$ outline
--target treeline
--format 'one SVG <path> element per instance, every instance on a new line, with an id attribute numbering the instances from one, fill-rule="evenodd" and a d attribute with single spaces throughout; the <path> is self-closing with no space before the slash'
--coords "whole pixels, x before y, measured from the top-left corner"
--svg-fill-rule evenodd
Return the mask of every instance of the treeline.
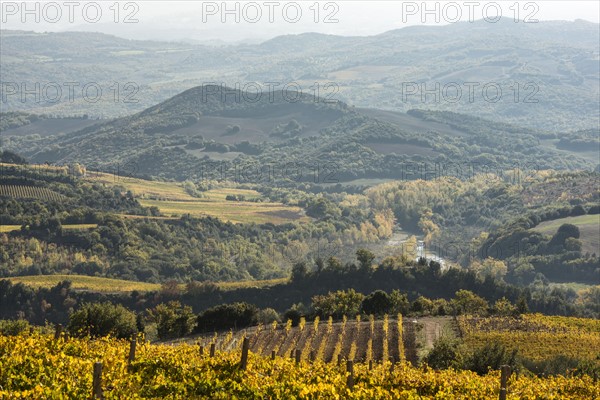
<path id="1" fill-rule="evenodd" d="M 22 112 L 6 112 L 4 113 L 0 113 L 0 132 L 13 128 L 17 128 L 21 126 L 27 125 L 41 119 L 49 118 L 44 115 L 39 115 Z"/>
<path id="2" fill-rule="evenodd" d="M 3 163 L 16 164 L 20 164 L 22 165 L 27 164 L 27 160 L 23 157 L 13 152 L 7 150 L 5 151 L 0 151 L 0 162 Z"/>
<path id="3" fill-rule="evenodd" d="M 567 135 L 561 135 L 560 139 L 556 147 L 574 151 L 596 151 L 600 150 L 600 130 L 596 129 L 589 129 L 587 130 L 583 130 L 571 133 Z"/>
<path id="4" fill-rule="evenodd" d="M 0 286 L 0 318 L 24 318 L 39 325 L 46 321 L 66 323 L 69 315 L 83 303 L 111 301 L 139 313 L 162 304 L 174 301 L 196 313 L 224 304 L 245 303 L 260 309 L 271 308 L 291 319 L 306 317 L 331 315 L 338 317 L 358 312 L 366 312 L 375 314 L 400 312 L 405 314 L 430 315 L 451 315 L 462 312 L 454 300 L 458 293 L 469 293 L 468 298 L 480 306 L 476 309 L 468 306 L 468 312 L 489 313 L 498 301 L 505 304 L 518 305 L 519 309 L 558 315 L 596 317 L 600 316 L 600 290 L 592 290 L 580 299 L 574 292 L 557 288 L 537 287 L 518 288 L 488 276 L 482 279 L 472 271 L 453 269 L 442 271 L 438 263 L 422 259 L 417 263 L 398 257 L 389 257 L 377 266 L 370 265 L 373 255 L 364 249 L 358 252 L 359 262 L 343 264 L 334 257 L 309 269 L 305 263 L 295 265 L 292 278 L 289 283 L 263 288 L 246 287 L 234 290 L 221 290 L 214 284 L 189 282 L 183 290 L 175 281 L 164 283 L 162 291 L 145 293 L 133 292 L 127 295 L 112 295 L 72 291 L 67 281 L 51 289 L 33 289 L 22 284 L 13 284 L 5 279 Z M 229 319 L 213 316 L 206 321 Z M 226 314 L 232 310 L 224 308 Z"/>
<path id="5" fill-rule="evenodd" d="M 113 335 L 118 337 L 127 338 L 138 332 L 145 332 L 147 324 L 154 324 L 158 339 L 170 339 L 184 336 L 194 332 L 198 333 L 215 332 L 230 329 L 241 329 L 259 324 L 266 325 L 283 322 L 297 327 L 301 320 L 327 319 L 331 317 L 335 320 L 357 315 L 382 317 L 386 315 L 423 316 L 471 314 L 483 316 L 487 315 L 514 316 L 528 312 L 527 300 L 522 296 L 515 305 L 504 297 L 492 304 L 468 290 L 458 290 L 451 299 L 430 299 L 421 295 L 412 302 L 405 293 L 395 289 L 389 294 L 379 289 L 366 295 L 352 289 L 340 290 L 320 295 L 314 295 L 306 306 L 299 302 L 281 313 L 270 307 L 261 308 L 246 302 L 223 303 L 206 309 L 196 314 L 191 306 L 182 303 L 178 300 L 163 301 L 151 307 L 141 310 L 133 311 L 120 304 L 108 301 L 90 302 L 86 299 L 76 306 L 76 300 L 68 296 L 63 298 L 70 285 L 64 282 L 46 292 L 47 300 L 43 300 L 42 307 L 46 318 L 57 319 L 67 324 L 72 334 L 98 336 Z M 21 311 L 11 318 L 22 320 L 26 320 L 34 324 L 45 324 L 49 319 L 31 318 L 30 314 Z M 69 306 L 68 315 L 61 315 L 49 301 L 61 301 Z M 2 281 L 1 290 L 6 291 L 6 281 Z M 10 319 L 4 311 L 1 318 Z"/>

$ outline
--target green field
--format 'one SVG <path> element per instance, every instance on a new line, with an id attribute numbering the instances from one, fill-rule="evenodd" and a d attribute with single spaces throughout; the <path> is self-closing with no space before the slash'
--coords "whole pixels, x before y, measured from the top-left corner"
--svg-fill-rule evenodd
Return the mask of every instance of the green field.
<path id="1" fill-rule="evenodd" d="M 580 233 L 580 239 L 583 245 L 581 250 L 584 254 L 588 252 L 591 254 L 600 254 L 600 214 L 593 215 L 585 215 L 574 217 L 569 217 L 543 222 L 534 228 L 532 229 L 534 230 L 547 235 L 554 235 L 560 226 L 567 223 L 578 226 Z"/>
<path id="2" fill-rule="evenodd" d="M 21 283 L 33 287 L 39 287 L 50 288 L 62 281 L 66 280 L 71 281 L 73 290 L 107 293 L 120 293 L 136 291 L 143 292 L 154 291 L 158 291 L 162 288 L 160 284 L 124 280 L 101 277 L 97 277 L 80 275 L 34 275 L 5 278 L 15 283 Z M 251 287 L 267 287 L 285 283 L 288 278 L 278 278 L 269 280 L 251 281 L 227 282 L 219 282 L 215 284 L 222 290 L 232 290 Z M 186 287 L 182 284 L 180 286 L 182 290 Z"/>
<path id="3" fill-rule="evenodd" d="M 247 200 L 260 198 L 260 193 L 254 190 L 234 188 L 222 188 L 212 189 L 202 193 L 202 198 L 193 197 L 184 190 L 183 183 L 150 181 L 134 178 L 122 177 L 101 173 L 93 172 L 85 179 L 110 185 L 121 186 L 132 192 L 142 205 L 146 207 L 156 206 L 164 216 L 171 217 L 179 217 L 186 214 L 198 217 L 211 216 L 235 223 L 264 223 L 268 222 L 279 224 L 296 221 L 303 222 L 310 220 L 304 214 L 302 208 L 271 202 L 235 201 L 224 200 L 227 195 L 243 196 Z"/>

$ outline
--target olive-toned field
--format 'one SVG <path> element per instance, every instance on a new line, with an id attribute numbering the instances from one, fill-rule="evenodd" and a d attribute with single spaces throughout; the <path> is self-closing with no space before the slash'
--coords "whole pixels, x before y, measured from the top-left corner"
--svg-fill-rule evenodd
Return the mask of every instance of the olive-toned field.
<path id="1" fill-rule="evenodd" d="M 158 291 L 162 288 L 160 284 L 132 281 L 100 277 L 77 275 L 40 275 L 22 276 L 7 278 L 14 283 L 21 283 L 33 287 L 38 287 L 49 288 L 57 285 L 59 282 L 67 280 L 71 282 L 73 290 L 85 291 L 105 293 L 123 293 L 135 291 L 143 292 L 154 291 Z M 248 287 L 266 287 L 284 283 L 286 278 L 255 281 L 223 282 L 215 283 L 222 290 L 233 290 Z M 180 285 L 181 290 L 185 290 L 185 285 Z"/>
<path id="2" fill-rule="evenodd" d="M 117 176 L 110 174 L 93 172 L 88 175 L 87 179 L 93 182 L 98 182 L 109 185 L 120 186 L 132 192 L 142 205 L 148 207 L 157 207 L 164 216 L 171 217 L 178 217 L 188 214 L 196 217 L 209 216 L 236 223 L 273 223 L 278 224 L 292 222 L 305 222 L 309 220 L 301 208 L 268 201 L 252 201 L 260 198 L 260 193 L 254 190 L 235 188 L 217 188 L 202 192 L 202 197 L 195 197 L 186 192 L 183 183 L 151 181 L 141 179 Z M 228 195 L 243 197 L 244 201 L 235 201 L 225 200 Z"/>
<path id="3" fill-rule="evenodd" d="M 593 215 L 584 215 L 573 217 L 569 217 L 543 222 L 534 228 L 533 229 L 541 233 L 549 235 L 554 235 L 560 226 L 564 224 L 572 224 L 577 226 L 580 231 L 580 239 L 582 242 L 582 251 L 584 254 L 588 252 L 591 254 L 600 254 L 600 214 L 595 214 Z"/>

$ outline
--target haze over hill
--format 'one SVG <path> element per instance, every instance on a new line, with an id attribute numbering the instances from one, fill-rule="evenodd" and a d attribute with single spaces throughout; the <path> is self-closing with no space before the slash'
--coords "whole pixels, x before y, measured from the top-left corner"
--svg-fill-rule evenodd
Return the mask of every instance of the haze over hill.
<path id="1" fill-rule="evenodd" d="M 187 43 L 171 43 L 127 40 L 103 34 L 69 32 L 44 34 L 3 30 L 0 39 L 2 60 L 3 82 L 25 82 L 30 89 L 35 83 L 57 82 L 64 90 L 56 102 L 43 101 L 57 97 L 52 92 L 44 98 L 40 89 L 39 104 L 30 94 L 21 102 L 21 87 L 3 86 L 3 111 L 28 110 L 33 112 L 68 115 L 119 116 L 142 110 L 189 88 L 211 82 L 247 89 L 244 84 L 276 82 L 279 88 L 291 83 L 307 94 L 318 94 L 322 97 L 332 97 L 356 106 L 401 111 L 417 108 L 451 111 L 558 132 L 598 127 L 597 105 L 599 77 L 599 25 L 579 20 L 574 22 L 542 22 L 534 24 L 515 24 L 511 19 L 492 24 L 483 21 L 458 23 L 445 26 L 418 26 L 390 31 L 379 35 L 346 37 L 311 33 L 281 36 L 257 45 L 240 45 L 215 48 Z M 81 87 L 92 81 L 102 88 L 102 96 L 93 103 L 82 100 Z M 78 82 L 73 99 L 69 99 L 66 82 Z"/>

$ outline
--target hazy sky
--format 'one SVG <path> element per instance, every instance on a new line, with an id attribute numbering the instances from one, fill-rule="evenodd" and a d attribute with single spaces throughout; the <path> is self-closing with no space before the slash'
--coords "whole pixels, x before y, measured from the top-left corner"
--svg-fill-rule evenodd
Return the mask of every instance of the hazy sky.
<path id="1" fill-rule="evenodd" d="M 278 35 L 308 32 L 316 32 L 343 35 L 371 35 L 412 25 L 431 25 L 486 18 L 492 24 L 498 15 L 512 19 L 534 21 L 582 19 L 598 23 L 600 18 L 600 1 L 567 1 L 555 0 L 533 1 L 500 0 L 495 2 L 485 1 L 318 1 L 313 0 L 292 2 L 288 1 L 167 1 L 157 0 L 135 1 L 59 1 L 28 2 L 24 8 L 22 1 L 1 1 L 0 14 L 3 29 L 20 29 L 40 31 L 55 31 L 74 30 L 97 31 L 137 39 L 192 40 L 211 42 L 262 41 Z"/>

